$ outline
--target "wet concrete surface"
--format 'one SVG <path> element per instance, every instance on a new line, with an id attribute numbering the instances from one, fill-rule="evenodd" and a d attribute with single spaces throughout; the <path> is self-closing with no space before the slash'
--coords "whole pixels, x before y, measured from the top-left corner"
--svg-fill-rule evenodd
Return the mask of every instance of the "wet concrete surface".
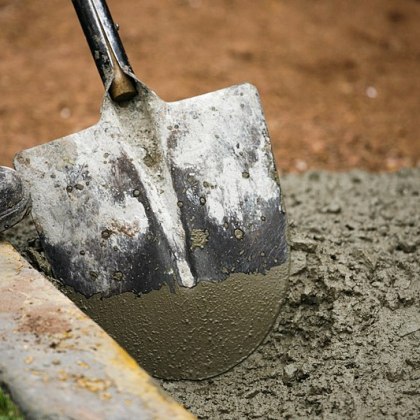
<path id="1" fill-rule="evenodd" d="M 339 174 L 335 173 L 309 172 L 303 175 L 288 175 L 281 178 L 289 217 L 292 254 L 292 265 L 288 291 L 275 326 L 258 350 L 236 367 L 221 376 L 206 381 L 160 381 L 163 388 L 199 418 L 218 419 L 257 418 L 269 419 L 292 418 L 417 418 L 420 411 L 420 267 L 420 168 L 392 174 L 370 174 L 359 171 Z M 25 246 L 29 233 L 22 227 L 7 234 L 16 245 Z"/>
<path id="2" fill-rule="evenodd" d="M 196 380 L 213 377 L 225 372 L 243 360 L 259 346 L 271 329 L 277 317 L 285 295 L 290 265 L 288 261 L 264 274 L 247 275 L 242 273 L 235 273 L 222 282 L 203 281 L 191 289 L 178 286 L 172 292 L 167 286 L 140 296 L 128 292 L 102 299 L 98 294 L 89 299 L 69 288 L 64 289 L 64 293 L 105 330 L 150 374 L 156 377 L 175 380 L 184 379 Z"/>
<path id="3" fill-rule="evenodd" d="M 391 174 L 370 174 L 355 172 L 341 174 L 309 173 L 302 176 L 293 175 L 281 177 L 291 228 L 292 262 L 290 287 L 275 328 L 260 348 L 241 364 L 222 376 L 202 382 L 161 382 L 163 388 L 200 418 L 216 419 L 260 418 L 265 419 L 296 418 L 418 418 L 420 410 L 420 267 L 420 169 Z"/>

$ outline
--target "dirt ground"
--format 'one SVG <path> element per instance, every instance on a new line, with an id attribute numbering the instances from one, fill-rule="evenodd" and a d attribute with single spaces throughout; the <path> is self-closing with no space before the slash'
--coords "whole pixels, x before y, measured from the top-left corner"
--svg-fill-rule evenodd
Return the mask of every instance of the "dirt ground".
<path id="1" fill-rule="evenodd" d="M 313 168 L 344 170 L 355 167 L 371 170 L 394 170 L 401 167 L 418 165 L 420 158 L 420 126 L 417 121 L 420 110 L 420 2 L 412 0 L 292 0 L 112 0 L 108 0 L 136 74 L 165 100 L 185 98 L 245 81 L 253 82 L 260 90 L 279 168 L 283 171 L 302 171 Z M 22 149 L 77 131 L 96 122 L 103 92 L 101 84 L 70 1 L 0 0 L 0 164 L 10 165 L 14 154 Z"/>

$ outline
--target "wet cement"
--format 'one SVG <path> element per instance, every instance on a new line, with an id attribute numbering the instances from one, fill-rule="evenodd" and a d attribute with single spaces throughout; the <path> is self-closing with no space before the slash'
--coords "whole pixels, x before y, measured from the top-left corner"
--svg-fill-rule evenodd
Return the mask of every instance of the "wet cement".
<path id="1" fill-rule="evenodd" d="M 289 418 L 419 418 L 420 407 L 420 168 L 392 174 L 370 174 L 355 172 L 342 174 L 316 173 L 282 176 L 282 181 L 291 228 L 292 265 L 288 291 L 278 319 L 272 331 L 257 351 L 230 371 L 213 379 L 201 381 L 160 381 L 163 388 L 200 418 L 223 419 L 254 418 L 272 419 Z M 16 244 L 23 246 L 29 235 L 20 229 L 9 233 L 8 237 Z"/>
<path id="2" fill-rule="evenodd" d="M 171 292 L 167 286 L 140 296 L 130 293 L 125 293 L 102 299 L 99 295 L 88 298 L 69 289 L 63 290 L 79 307 L 101 326 L 133 356 L 145 370 L 154 376 L 167 379 L 198 379 L 209 378 L 227 371 L 245 358 L 260 345 L 274 324 L 285 296 L 290 265 L 286 262 L 280 266 L 272 268 L 265 274 L 248 275 L 241 273 L 234 273 L 222 282 L 202 282 L 190 289 L 178 286 Z"/>
<path id="3" fill-rule="evenodd" d="M 285 192 L 288 215 L 291 220 L 292 272 L 289 291 L 274 330 L 256 352 L 229 372 L 211 380 L 196 382 L 161 382 L 162 386 L 174 397 L 202 419 L 240 419 L 257 418 L 268 419 L 321 417 L 330 419 L 393 418 L 420 418 L 420 170 L 408 170 L 395 174 L 374 175 L 358 172 L 343 174 L 309 173 L 302 176 L 282 176 L 281 181 Z"/>

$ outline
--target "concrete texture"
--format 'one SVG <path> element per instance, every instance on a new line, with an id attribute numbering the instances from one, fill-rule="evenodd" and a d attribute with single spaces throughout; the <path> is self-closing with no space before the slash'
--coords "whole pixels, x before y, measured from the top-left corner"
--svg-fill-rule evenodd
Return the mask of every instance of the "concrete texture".
<path id="1" fill-rule="evenodd" d="M 271 329 L 278 315 L 286 291 L 290 264 L 285 263 L 280 266 L 273 268 L 265 275 L 260 274 L 248 275 L 235 273 L 223 282 L 200 282 L 195 288 L 176 287 L 172 292 L 167 285 L 158 290 L 139 296 L 129 292 L 105 298 L 95 295 L 89 299 L 69 288 L 64 290 L 68 297 L 124 347 L 139 364 L 152 375 L 161 378 L 177 380 L 182 379 L 195 380 L 209 378 L 225 372 L 243 360 L 259 346 Z"/>
<path id="2" fill-rule="evenodd" d="M 315 172 L 281 177 L 291 227 L 292 271 L 289 290 L 274 329 L 257 351 L 229 372 L 214 379 L 199 382 L 177 381 L 161 381 L 163 388 L 200 418 L 224 419 L 255 418 L 269 419 L 322 417 L 330 419 L 389 418 L 417 418 L 420 411 L 420 297 L 419 253 L 420 249 L 420 168 L 392 174 L 368 174 L 360 171 L 338 174 Z M 24 245 L 29 233 L 10 232 L 11 239 Z M 42 264 L 35 251 L 32 258 Z"/>
<path id="3" fill-rule="evenodd" d="M 420 169 L 391 174 L 367 174 L 359 171 L 343 174 L 309 173 L 302 176 L 284 176 L 282 180 L 291 227 L 292 257 L 292 272 L 289 291 L 276 326 L 259 350 L 229 372 L 215 379 L 201 382 L 161 382 L 164 388 L 200 418 L 222 419 L 257 418 L 269 419 L 322 417 L 330 419 L 393 418 L 418 418 L 420 411 L 420 301 L 419 297 L 420 281 Z"/>

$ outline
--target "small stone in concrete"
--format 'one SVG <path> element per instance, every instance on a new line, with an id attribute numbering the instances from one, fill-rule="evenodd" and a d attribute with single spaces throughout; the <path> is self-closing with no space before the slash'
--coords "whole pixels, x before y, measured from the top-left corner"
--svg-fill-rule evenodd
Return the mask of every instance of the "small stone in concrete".
<path id="1" fill-rule="evenodd" d="M 317 243 L 313 240 L 307 237 L 302 234 L 297 233 L 292 236 L 290 243 L 292 250 L 301 251 L 303 251 L 309 253 L 314 253 L 317 247 Z"/>

